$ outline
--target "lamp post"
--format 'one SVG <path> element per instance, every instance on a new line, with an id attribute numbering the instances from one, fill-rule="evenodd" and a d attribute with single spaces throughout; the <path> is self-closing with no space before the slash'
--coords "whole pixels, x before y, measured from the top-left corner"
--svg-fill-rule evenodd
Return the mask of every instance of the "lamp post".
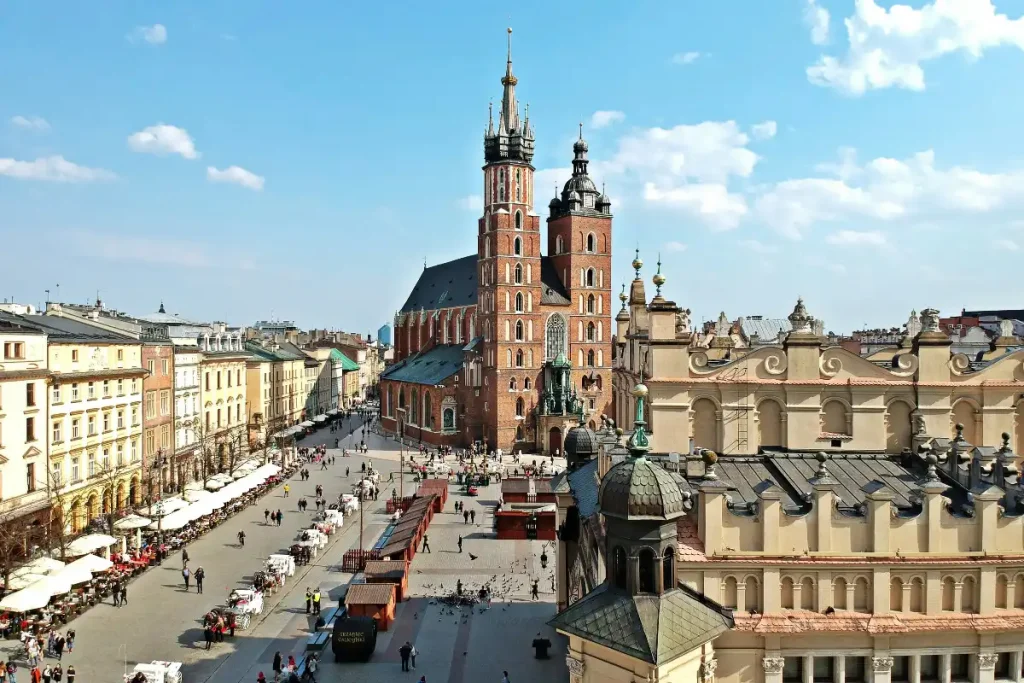
<path id="1" fill-rule="evenodd" d="M 164 488 L 164 483 L 163 478 L 165 459 L 162 448 L 158 450 L 156 459 L 153 466 L 159 469 L 158 480 L 159 490 L 158 488 L 157 502 L 159 515 L 157 520 L 158 526 L 158 535 L 159 543 L 162 547 L 164 540 L 163 529 L 162 525 L 163 511 L 162 497 Z"/>

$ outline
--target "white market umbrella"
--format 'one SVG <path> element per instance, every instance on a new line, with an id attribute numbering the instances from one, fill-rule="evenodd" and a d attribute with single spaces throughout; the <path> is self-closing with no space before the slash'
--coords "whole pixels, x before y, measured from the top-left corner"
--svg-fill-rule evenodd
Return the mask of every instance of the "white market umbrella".
<path id="1" fill-rule="evenodd" d="M 66 582 L 69 591 L 71 586 L 91 581 L 93 577 L 91 571 L 86 567 L 72 563 L 61 570 L 46 578 L 58 583 L 62 583 Z"/>
<path id="2" fill-rule="evenodd" d="M 184 494 L 186 500 L 187 500 L 191 503 L 199 502 L 213 495 L 212 493 L 200 488 L 201 489 L 186 490 Z"/>
<path id="3" fill-rule="evenodd" d="M 67 555 L 76 556 L 84 555 L 96 550 L 109 547 L 117 543 L 117 539 L 111 536 L 104 534 L 90 534 L 81 537 L 71 542 L 68 546 L 66 550 Z"/>
<path id="4" fill-rule="evenodd" d="M 206 483 L 206 488 L 211 491 L 216 491 L 223 488 L 224 484 L 219 480 L 211 479 Z"/>
<path id="5" fill-rule="evenodd" d="M 159 522 L 153 522 L 148 529 L 155 530 L 162 529 L 166 531 L 175 531 L 187 525 L 191 520 L 187 515 L 186 510 L 181 510 L 170 514 L 165 517 Z"/>
<path id="6" fill-rule="evenodd" d="M 69 564 L 68 567 L 73 567 L 84 568 L 92 573 L 96 573 L 106 571 L 113 567 L 113 563 L 109 559 L 103 558 L 93 554 L 87 554 Z"/>
<path id="7" fill-rule="evenodd" d="M 152 523 L 151 519 L 137 515 L 131 514 L 115 522 L 114 528 L 118 530 L 133 530 L 143 528 Z"/>
<path id="8" fill-rule="evenodd" d="M 40 579 L 45 578 L 45 574 L 22 574 L 11 576 L 6 586 L 8 590 L 22 590 L 35 583 Z"/>
<path id="9" fill-rule="evenodd" d="M 66 594 L 72 590 L 72 583 L 70 575 L 64 575 L 65 569 L 60 572 L 46 576 L 34 583 L 24 590 L 38 590 L 46 593 L 49 597 Z M 91 575 L 85 580 L 91 580 Z"/>
<path id="10" fill-rule="evenodd" d="M 44 608 L 48 603 L 51 596 L 40 586 L 34 585 L 17 591 L 8 595 L 0 601 L 0 610 L 15 612 L 26 612 Z"/>
<path id="11" fill-rule="evenodd" d="M 219 481 L 226 485 L 232 482 L 234 478 L 229 474 L 225 473 L 221 473 L 213 476 L 209 479 L 212 480 Z"/>
<path id="12" fill-rule="evenodd" d="M 28 574 L 33 574 L 44 575 L 64 568 L 65 563 L 49 557 L 39 557 L 17 568 L 11 572 L 11 576 L 16 576 Z"/>

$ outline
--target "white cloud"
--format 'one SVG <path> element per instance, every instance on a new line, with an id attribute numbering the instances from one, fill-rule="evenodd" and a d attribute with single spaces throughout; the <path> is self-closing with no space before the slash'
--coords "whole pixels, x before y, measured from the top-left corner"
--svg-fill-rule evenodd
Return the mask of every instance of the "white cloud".
<path id="1" fill-rule="evenodd" d="M 221 170 L 211 166 L 207 168 L 207 178 L 212 182 L 236 184 L 255 191 L 261 191 L 265 183 L 265 178 L 238 166 L 231 166 Z"/>
<path id="2" fill-rule="evenodd" d="M 669 188 L 661 189 L 651 182 L 644 185 L 644 199 L 651 203 L 682 209 L 703 219 L 714 229 L 727 230 L 737 227 L 740 221 L 748 212 L 746 202 L 742 195 L 730 193 L 724 184 L 706 183 L 691 183 Z"/>
<path id="3" fill-rule="evenodd" d="M 43 118 L 36 116 L 24 117 L 26 116 L 16 115 L 10 119 L 11 124 L 19 128 L 38 131 L 50 130 L 50 124 Z"/>
<path id="4" fill-rule="evenodd" d="M 621 111 L 607 110 L 601 110 L 594 113 L 591 118 L 591 127 L 595 129 L 600 129 L 623 121 L 626 117 L 625 113 Z"/>
<path id="5" fill-rule="evenodd" d="M 828 10 L 818 4 L 817 0 L 807 0 L 807 4 L 804 14 L 804 19 L 811 31 L 811 40 L 816 45 L 822 45 L 828 42 L 830 22 L 830 14 Z"/>
<path id="6" fill-rule="evenodd" d="M 161 123 L 154 126 L 148 127 L 129 136 L 128 141 L 129 147 L 136 152 L 158 154 L 156 155 L 178 154 L 187 159 L 195 159 L 200 156 L 195 147 L 194 141 L 185 129 Z"/>
<path id="7" fill-rule="evenodd" d="M 127 37 L 131 43 L 145 42 L 151 45 L 161 45 L 167 42 L 167 30 L 165 26 L 159 23 L 151 26 L 137 26 Z"/>
<path id="8" fill-rule="evenodd" d="M 1012 251 L 1016 252 L 1020 249 L 1019 245 L 1015 241 L 1008 239 L 997 239 L 994 243 L 997 248 L 1008 251 Z"/>
<path id="9" fill-rule="evenodd" d="M 974 59 L 980 58 L 986 49 L 1007 45 L 1024 49 L 1024 17 L 1011 19 L 1005 14 L 998 14 L 992 0 L 934 0 L 918 9 L 900 3 L 887 9 L 879 6 L 875 0 L 856 0 L 854 14 L 845 20 L 849 44 L 846 55 L 838 57 L 827 55 L 806 70 L 809 80 L 816 85 L 834 88 L 849 95 L 862 95 L 866 90 L 896 87 L 918 91 L 926 88 L 923 63 L 951 53 L 963 53 Z"/>
<path id="10" fill-rule="evenodd" d="M 479 195 L 469 195 L 462 198 L 457 201 L 457 206 L 461 209 L 469 211 L 482 211 L 483 205 L 483 198 Z"/>
<path id="11" fill-rule="evenodd" d="M 955 212 L 970 214 L 982 213 L 1024 203 L 1024 171 L 989 173 L 966 167 L 937 168 L 932 150 L 921 152 L 906 160 L 881 157 L 859 166 L 853 152 L 846 149 L 841 165 L 831 167 L 839 178 L 816 177 L 785 180 L 761 192 L 755 203 L 755 210 L 759 217 L 788 237 L 799 239 L 804 231 L 817 223 L 851 219 L 870 219 L 887 222 L 906 217 L 918 219 Z"/>
<path id="12" fill-rule="evenodd" d="M 723 182 L 731 176 L 749 177 L 760 157 L 747 147 L 749 138 L 734 121 L 717 122 L 709 121 L 693 125 L 679 125 L 669 129 L 656 127 L 630 134 L 621 139 L 616 154 L 600 170 L 612 173 L 629 172 L 638 173 L 660 184 L 667 180 L 691 179 L 714 182 Z"/>
<path id="13" fill-rule="evenodd" d="M 670 252 L 682 252 L 687 251 L 688 245 L 678 241 L 670 241 L 663 246 L 664 250 Z"/>
<path id="14" fill-rule="evenodd" d="M 886 237 L 879 231 L 865 231 L 841 230 L 826 237 L 826 241 L 831 244 L 841 246 L 885 246 L 887 243 Z"/>
<path id="15" fill-rule="evenodd" d="M 703 56 L 701 52 L 693 51 L 677 53 L 671 59 L 672 63 L 679 65 L 689 65 L 695 62 Z"/>
<path id="16" fill-rule="evenodd" d="M 766 121 L 756 124 L 751 127 L 751 132 L 754 138 L 761 140 L 773 138 L 777 133 L 777 123 L 772 120 L 766 120 Z"/>
<path id="17" fill-rule="evenodd" d="M 117 176 L 112 172 L 104 169 L 81 166 L 67 160 L 62 156 L 56 155 L 38 158 L 34 161 L 21 161 L 10 158 L 0 158 L 0 176 L 6 176 L 26 180 L 36 180 L 52 182 L 73 183 L 81 183 L 113 180 Z"/>
<path id="18" fill-rule="evenodd" d="M 768 245 L 753 239 L 747 239 L 745 240 L 741 240 L 737 243 L 743 248 L 761 254 L 775 254 L 779 252 L 779 248 L 774 245 Z"/>

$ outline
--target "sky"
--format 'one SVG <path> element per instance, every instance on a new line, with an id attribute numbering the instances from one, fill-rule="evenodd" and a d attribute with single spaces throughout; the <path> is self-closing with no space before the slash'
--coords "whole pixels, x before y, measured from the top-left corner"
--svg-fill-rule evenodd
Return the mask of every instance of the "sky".
<path id="1" fill-rule="evenodd" d="M 832 332 L 901 325 L 911 309 L 1024 308 L 1016 267 L 1024 251 L 1024 157 L 1019 115 L 1024 111 L 1024 3 L 1011 0 L 937 0 L 896 4 L 882 0 L 590 1 L 584 13 L 573 3 L 519 2 L 512 12 L 494 3 L 369 3 L 196 0 L 81 3 L 7 0 L 0 10 L 0 298 L 38 304 L 47 298 L 82 303 L 100 295 L 106 305 L 138 315 L 161 305 L 186 317 L 247 325 L 261 319 L 288 319 L 302 326 L 374 333 L 400 307 L 423 267 L 471 254 L 481 203 L 482 140 L 489 100 L 500 101 L 508 25 L 512 27 L 517 96 L 529 108 L 536 135 L 537 197 L 546 198 L 566 180 L 579 122 L 589 143 L 592 176 L 612 197 L 614 282 L 631 281 L 634 250 L 639 248 L 648 290 L 660 256 L 666 295 L 700 320 L 744 316 L 786 317 L 799 295 Z"/>

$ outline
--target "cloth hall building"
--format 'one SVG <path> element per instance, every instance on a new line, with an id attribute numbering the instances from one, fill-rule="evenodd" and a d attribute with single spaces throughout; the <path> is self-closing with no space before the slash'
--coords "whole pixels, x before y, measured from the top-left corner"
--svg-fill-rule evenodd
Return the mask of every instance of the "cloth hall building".
<path id="1" fill-rule="evenodd" d="M 489 449 L 561 451 L 563 434 L 583 418 L 590 422 L 611 408 L 611 203 L 588 175 L 588 146 L 582 135 L 573 145 L 572 175 L 548 205 L 546 256 L 542 254 L 542 218 L 535 210 L 533 155 L 535 140 L 528 107 L 522 119 L 516 97 L 517 78 L 512 74 L 511 33 L 498 122 L 491 114 L 484 137 L 483 216 L 478 220 L 476 253 L 425 269 L 394 320 L 395 363 L 381 377 L 381 422 L 384 429 L 432 444 L 461 445 L 476 443 Z"/>

